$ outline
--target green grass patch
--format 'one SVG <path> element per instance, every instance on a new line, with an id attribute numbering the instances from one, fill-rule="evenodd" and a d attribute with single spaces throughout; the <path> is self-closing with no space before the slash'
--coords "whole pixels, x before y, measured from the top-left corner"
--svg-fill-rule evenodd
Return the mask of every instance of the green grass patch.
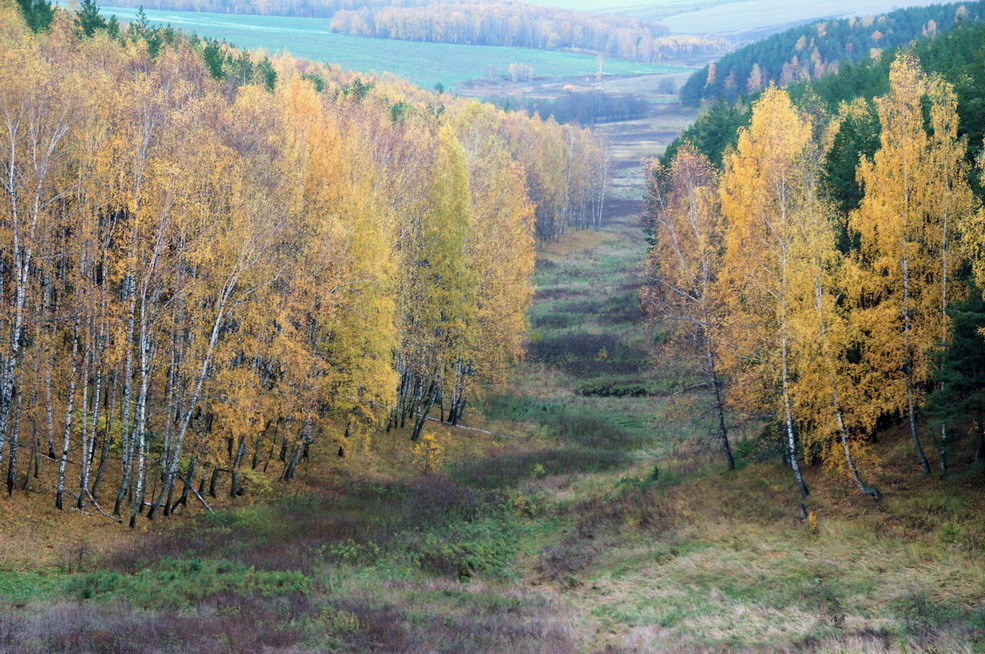
<path id="1" fill-rule="evenodd" d="M 37 570 L 21 571 L 9 570 L 0 572 L 0 602 L 7 604 L 21 604 L 28 601 L 36 601 L 50 598 L 56 596 L 63 586 L 65 579 L 65 575 L 52 570 L 41 569 Z"/>
<path id="2" fill-rule="evenodd" d="M 270 597 L 310 592 L 310 580 L 298 571 L 259 571 L 238 562 L 193 558 L 189 559 L 164 559 L 155 565 L 132 574 L 125 574 L 112 570 L 103 570 L 69 576 L 63 588 L 69 596 L 82 600 L 101 599 L 126 602 L 141 607 L 176 608 L 190 606 L 217 595 L 243 595 Z"/>

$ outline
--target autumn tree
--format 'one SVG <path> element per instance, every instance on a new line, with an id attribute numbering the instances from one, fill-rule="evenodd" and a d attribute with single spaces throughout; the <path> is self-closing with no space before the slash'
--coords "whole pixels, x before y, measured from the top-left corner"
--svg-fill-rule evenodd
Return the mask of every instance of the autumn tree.
<path id="1" fill-rule="evenodd" d="M 743 412 L 768 412 L 782 426 L 788 459 L 802 500 L 809 494 L 800 469 L 793 390 L 793 352 L 794 342 L 792 277 L 799 262 L 794 257 L 793 242 L 795 238 L 794 215 L 798 208 L 797 165 L 812 137 L 810 124 L 798 114 L 785 91 L 770 87 L 755 106 L 750 127 L 741 132 L 736 150 L 727 157 L 721 184 L 721 203 L 725 222 L 723 266 L 717 285 L 726 313 L 721 358 L 733 384 L 732 400 Z"/>
<path id="2" fill-rule="evenodd" d="M 882 128 L 879 151 L 859 166 L 858 178 L 865 193 L 858 210 L 851 213 L 848 225 L 861 241 L 860 256 L 866 274 L 859 286 L 859 327 L 863 333 L 862 354 L 868 374 L 882 390 L 878 401 L 883 413 L 905 412 L 917 460 L 925 473 L 930 473 L 930 464 L 924 452 L 918 428 L 918 412 L 931 372 L 931 364 L 939 343 L 946 341 L 949 334 L 948 306 L 965 293 L 955 274 L 961 261 L 954 251 L 961 224 L 972 211 L 972 197 L 967 183 L 964 160 L 965 144 L 956 137 L 957 120 L 953 90 L 940 79 L 925 76 L 912 54 L 902 53 L 893 64 L 890 73 L 891 92 L 876 102 Z M 941 473 L 946 473 L 946 431 L 939 442 Z M 925 123 L 924 102 L 929 103 L 929 134 Z"/>
<path id="3" fill-rule="evenodd" d="M 851 355 L 859 340 L 847 298 L 859 275 L 857 266 L 839 250 L 838 212 L 822 190 L 822 144 L 813 139 L 800 155 L 795 168 L 791 187 L 797 201 L 791 216 L 789 255 L 793 264 L 789 270 L 790 320 L 793 336 L 791 343 L 791 385 L 795 409 L 805 442 L 821 450 L 823 460 L 828 467 L 846 470 L 859 491 L 878 500 L 882 493 L 864 481 L 859 460 L 869 460 L 868 439 L 878 417 L 871 400 L 874 389 L 861 383 Z"/>
<path id="4" fill-rule="evenodd" d="M 48 31 L 34 35 L 18 9 L 0 8 L 0 442 L 8 494 L 20 487 L 53 488 L 55 505 L 136 525 L 141 516 L 168 515 L 193 497 L 207 509 L 223 478 L 233 499 L 244 493 L 243 479 L 273 466 L 278 477 L 289 482 L 317 442 L 328 442 L 342 457 L 384 425 L 397 429 L 409 417 L 416 438 L 436 407 L 454 423 L 485 384 L 502 383 L 523 352 L 537 226 L 552 234 L 589 222 L 599 187 L 583 179 L 599 161 L 601 147 L 588 131 L 448 97 L 438 109 L 431 94 L 395 79 L 371 80 L 284 54 L 272 58 L 146 26 L 142 21 L 117 33 L 75 20 L 95 13 L 88 5 L 80 16 L 57 9 Z"/>
<path id="5" fill-rule="evenodd" d="M 656 188 L 662 182 L 659 162 L 651 166 L 647 193 L 649 212 L 646 218 L 652 227 L 654 243 L 648 254 L 647 267 L 651 282 L 643 296 L 644 305 L 651 317 L 676 323 L 674 350 L 683 346 L 700 358 L 707 387 L 713 399 L 720 445 L 728 469 L 733 470 L 735 466 L 728 434 L 724 384 L 719 357 L 723 315 L 721 303 L 713 289 L 721 273 L 723 249 L 722 218 L 718 192 L 718 177 L 709 161 L 690 144 L 685 144 L 678 152 L 671 165 L 665 189 Z"/>

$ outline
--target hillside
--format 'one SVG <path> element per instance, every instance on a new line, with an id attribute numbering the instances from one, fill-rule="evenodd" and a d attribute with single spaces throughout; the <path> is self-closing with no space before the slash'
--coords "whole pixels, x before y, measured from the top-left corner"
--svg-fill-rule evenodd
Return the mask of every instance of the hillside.
<path id="1" fill-rule="evenodd" d="M 382 425 L 413 423 L 416 441 L 433 406 L 455 419 L 472 400 L 473 388 L 497 380 L 522 354 L 535 242 L 557 239 L 568 229 L 596 224 L 603 207 L 605 162 L 600 144 L 590 132 L 464 100 L 444 99 L 406 84 L 382 83 L 282 55 L 273 59 L 135 21 L 120 32 L 88 2 L 75 12 L 58 11 L 33 35 L 15 10 L 4 6 L 3 111 L 13 118 L 5 124 L 6 207 L 0 217 L 3 346 L 0 352 L 0 439 L 9 495 L 15 487 L 47 494 L 58 509 L 93 510 L 132 527 L 193 499 L 206 506 L 221 482 L 237 497 L 244 478 L 272 464 L 288 482 L 318 440 L 341 452 Z"/>
<path id="2" fill-rule="evenodd" d="M 878 57 L 879 53 L 903 46 L 914 40 L 948 31 L 959 23 L 975 23 L 985 18 L 985 3 L 976 2 L 901 9 L 879 16 L 856 17 L 815 23 L 788 30 L 743 47 L 694 73 L 681 90 L 681 100 L 687 104 L 696 105 L 703 101 L 734 100 L 741 96 L 756 92 L 772 82 L 783 85 L 795 82 L 817 80 L 837 71 L 842 64 Z"/>
<path id="3" fill-rule="evenodd" d="M 985 26 L 970 24 L 956 27 L 952 32 L 915 41 L 910 48 L 926 71 L 939 74 L 953 86 L 957 95 L 958 134 L 968 139 L 969 161 L 974 161 L 981 152 L 985 131 L 981 112 L 985 65 L 982 56 L 985 39 Z M 889 69 L 900 50 L 888 51 L 879 59 L 844 65 L 835 73 L 815 82 L 800 82 L 789 86 L 791 94 L 799 103 L 822 103 L 824 111 L 836 115 L 841 104 L 859 99 L 869 102 L 889 89 Z M 684 142 L 689 141 L 695 145 L 717 165 L 721 165 L 725 150 L 736 143 L 738 131 L 749 123 L 750 105 L 747 99 L 739 102 L 720 101 L 712 105 L 668 148 L 665 162 L 669 162 Z M 835 149 L 825 161 L 826 175 L 837 186 L 833 193 L 840 197 L 857 197 L 854 170 L 861 154 L 872 156 L 880 128 L 872 118 L 872 106 L 867 111 L 869 117 L 859 128 L 868 125 L 865 132 L 835 144 Z M 976 179 L 976 172 L 971 170 L 972 180 Z"/>
<path id="4" fill-rule="evenodd" d="M 623 16 L 586 12 L 514 2 L 384 2 L 372 1 L 276 2 L 234 1 L 204 2 L 197 0 L 158 0 L 148 3 L 120 0 L 116 4 L 125 7 L 143 7 L 157 10 L 198 11 L 224 14 L 330 18 L 331 33 L 411 41 L 491 46 L 524 47 L 551 50 L 587 51 L 648 63 L 662 60 L 709 56 L 723 52 L 728 45 L 723 39 L 683 35 L 669 35 L 664 25 Z"/>
<path id="5" fill-rule="evenodd" d="M 820 479 L 810 479 L 807 467 L 819 466 L 848 487 L 855 500 L 881 513 L 894 503 L 886 492 L 887 481 L 900 494 L 899 478 L 909 479 L 904 492 L 945 482 L 952 508 L 978 505 L 964 490 L 979 484 L 985 447 L 982 412 L 985 407 L 985 350 L 982 346 L 985 309 L 985 214 L 980 195 L 982 24 L 966 24 L 817 81 L 784 87 L 772 85 L 738 104 L 715 104 L 649 169 L 643 222 L 650 240 L 642 305 L 662 329 L 659 351 L 694 375 L 692 388 L 704 388 L 717 457 L 726 470 L 742 469 L 733 454 L 750 443 L 742 428 L 751 424 L 757 441 L 783 455 L 788 499 L 810 533 L 819 529 L 814 504 Z M 968 587 L 968 614 L 930 619 L 936 625 L 961 623 L 971 639 L 963 643 L 905 643 L 862 637 L 851 643 L 816 640 L 798 647 L 858 651 L 973 651 L 980 637 L 981 593 Z M 838 570 L 859 565 L 867 556 L 859 550 L 838 559 Z M 843 625 L 843 597 L 830 604 L 834 624 Z M 927 526 L 927 516 L 915 503 L 908 518 Z M 977 529 L 981 521 L 965 516 L 960 528 Z M 927 581 L 915 571 L 900 586 Z M 884 524 L 882 537 L 890 539 L 900 532 Z M 817 575 L 818 590 L 826 583 L 826 575 Z"/>

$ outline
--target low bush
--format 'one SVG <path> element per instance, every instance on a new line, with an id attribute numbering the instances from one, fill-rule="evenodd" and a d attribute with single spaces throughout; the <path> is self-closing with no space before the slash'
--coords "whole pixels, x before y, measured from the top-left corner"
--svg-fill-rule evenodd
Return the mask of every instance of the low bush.
<path id="1" fill-rule="evenodd" d="M 426 534 L 417 547 L 415 558 L 421 568 L 438 574 L 454 576 L 464 581 L 480 573 L 489 573 L 499 576 L 504 576 L 516 555 L 516 537 L 507 522 L 493 518 L 476 523 L 458 525 L 445 530 Z"/>
<path id="2" fill-rule="evenodd" d="M 590 382 L 579 385 L 575 391 L 580 395 L 585 396 L 608 397 L 642 397 L 650 395 L 650 391 L 645 385 L 639 384 L 622 384 L 615 382 Z"/>

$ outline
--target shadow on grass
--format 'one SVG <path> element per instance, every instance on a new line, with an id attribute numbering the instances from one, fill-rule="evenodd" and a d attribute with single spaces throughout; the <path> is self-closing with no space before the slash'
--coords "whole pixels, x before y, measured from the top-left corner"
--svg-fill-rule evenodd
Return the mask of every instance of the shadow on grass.
<path id="1" fill-rule="evenodd" d="M 540 595 L 519 590 L 501 592 L 449 582 L 422 583 L 391 581 L 383 588 L 351 596 L 338 603 L 339 609 L 355 617 L 361 627 L 335 640 L 340 651 L 377 652 L 502 652 L 563 654 L 578 651 L 575 634 L 564 608 Z M 390 598 L 415 594 L 429 609 L 425 614 L 399 605 Z"/>
<path id="2" fill-rule="evenodd" d="M 558 475 L 570 473 L 600 472 L 626 465 L 630 460 L 628 454 L 623 451 L 590 447 L 566 446 L 546 448 L 530 451 L 514 446 L 505 446 L 480 459 L 462 462 L 450 468 L 449 475 L 459 483 L 479 488 L 492 489 L 514 486 L 523 480 L 541 476 Z"/>
<path id="3" fill-rule="evenodd" d="M 594 497 L 576 504 L 568 511 L 574 524 L 558 542 L 545 548 L 540 555 L 534 570 L 540 579 L 570 588 L 580 585 L 579 577 L 607 547 L 609 539 L 624 530 L 644 531 L 656 537 L 672 529 L 675 521 L 675 512 L 648 487 L 648 480 L 641 480 L 639 484 L 625 486 L 609 497 Z"/>
<path id="4" fill-rule="evenodd" d="M 441 475 L 433 475 L 401 482 L 384 483 L 368 482 L 338 471 L 321 492 L 279 498 L 270 502 L 216 512 L 169 530 L 149 534 L 137 544 L 113 552 L 101 565 L 114 570 L 131 574 L 161 560 L 172 558 L 194 557 L 227 559 L 261 570 L 298 570 L 308 573 L 323 563 L 325 546 L 350 542 L 372 542 L 382 547 L 409 530 L 420 530 L 454 521 L 472 521 L 501 499 L 496 494 L 459 485 Z"/>
<path id="5" fill-rule="evenodd" d="M 556 366 L 571 375 L 582 378 L 590 377 L 606 374 L 624 374 L 637 373 L 647 364 L 648 354 L 640 348 L 626 344 L 619 338 L 611 334 L 593 334 L 582 332 L 568 332 L 556 336 L 546 337 L 528 344 L 529 357 L 534 361 Z"/>
<path id="6" fill-rule="evenodd" d="M 217 597 L 193 611 L 153 610 L 138 609 L 126 604 L 66 601 L 52 604 L 28 606 L 0 612 L 0 650 L 27 654 L 52 652 L 75 653 L 109 652 L 127 654 L 185 651 L 217 652 L 284 651 L 302 640 L 302 620 L 312 612 L 312 604 L 305 595 L 288 598 L 246 597 L 241 596 Z"/>

